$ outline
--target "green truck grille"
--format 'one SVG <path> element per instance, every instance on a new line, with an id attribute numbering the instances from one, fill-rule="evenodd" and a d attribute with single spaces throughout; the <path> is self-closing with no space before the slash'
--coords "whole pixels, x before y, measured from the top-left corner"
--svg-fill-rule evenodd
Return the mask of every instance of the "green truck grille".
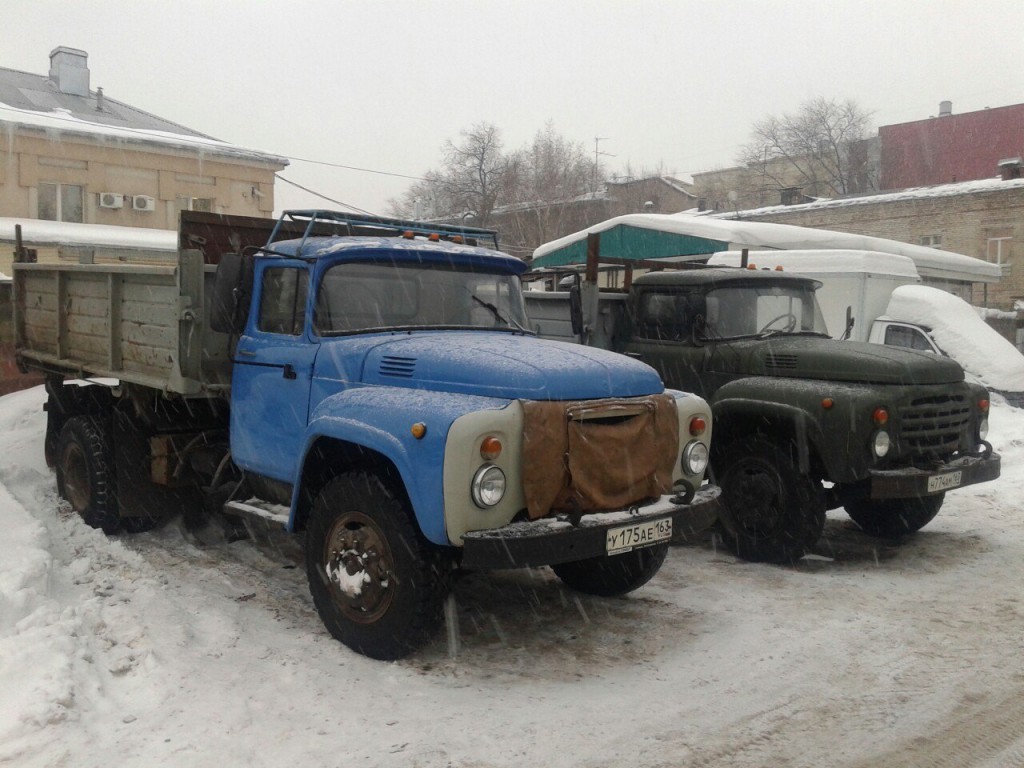
<path id="1" fill-rule="evenodd" d="M 965 433 L 970 419 L 970 406 L 964 396 L 950 395 L 938 395 L 913 399 L 911 403 L 899 409 L 901 437 L 902 445 L 911 452 L 940 455 L 947 455 L 957 450 L 960 444 L 960 436 Z"/>

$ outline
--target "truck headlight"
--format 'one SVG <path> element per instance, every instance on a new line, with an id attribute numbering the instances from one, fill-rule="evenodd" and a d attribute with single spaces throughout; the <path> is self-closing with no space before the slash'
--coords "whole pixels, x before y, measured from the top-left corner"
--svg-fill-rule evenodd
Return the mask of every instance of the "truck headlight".
<path id="1" fill-rule="evenodd" d="M 980 440 L 986 440 L 989 429 L 988 417 L 984 417 L 980 420 L 978 429 Z"/>
<path id="2" fill-rule="evenodd" d="M 709 454 L 707 446 L 703 442 L 697 441 L 691 441 L 685 447 L 682 456 L 682 468 L 685 474 L 692 475 L 702 475 L 706 470 L 708 463 Z"/>
<path id="3" fill-rule="evenodd" d="M 875 433 L 872 445 L 873 451 L 876 457 L 881 458 L 887 455 L 889 451 L 891 443 L 889 434 L 884 430 L 880 430 Z"/>
<path id="4" fill-rule="evenodd" d="M 483 510 L 494 506 L 500 502 L 506 492 L 506 480 L 504 472 L 496 466 L 488 464 L 480 467 L 474 475 L 471 486 L 472 497 L 475 504 Z"/>

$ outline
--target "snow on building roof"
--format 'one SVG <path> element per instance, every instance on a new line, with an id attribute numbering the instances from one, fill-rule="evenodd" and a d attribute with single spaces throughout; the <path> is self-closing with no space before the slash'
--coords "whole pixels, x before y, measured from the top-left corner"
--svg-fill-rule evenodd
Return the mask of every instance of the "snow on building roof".
<path id="1" fill-rule="evenodd" d="M 993 177 L 978 180 L 909 188 L 898 191 L 836 199 L 820 199 L 810 202 L 791 205 L 774 205 L 740 211 L 739 216 L 763 216 L 777 213 L 839 208 L 853 206 L 930 199 L 971 194 L 979 194 L 1007 189 L 1024 187 L 1024 179 L 1016 179 L 1004 180 L 999 177 Z M 715 218 L 724 218 L 738 215 L 733 213 L 715 213 L 708 216 Z"/>
<path id="2" fill-rule="evenodd" d="M 47 221 L 31 219 L 0 218 L 0 243 L 15 243 L 15 226 L 20 224 L 22 229 L 22 240 L 28 246 L 49 245 L 118 248 L 174 252 L 178 247 L 178 237 L 176 231 L 94 224 L 87 224 Z"/>
<path id="3" fill-rule="evenodd" d="M 579 250 L 579 243 L 586 240 L 588 234 L 601 233 L 623 228 L 655 231 L 727 244 L 709 251 L 755 248 L 790 250 L 841 249 L 871 251 L 905 256 L 913 260 L 920 275 L 973 282 L 997 282 L 1002 275 L 999 266 L 969 256 L 881 238 L 785 224 L 716 218 L 685 213 L 675 214 L 631 214 L 614 218 L 538 247 L 533 254 L 536 261 L 565 249 Z M 644 258 L 662 258 L 679 254 L 649 252 Z M 556 256 L 547 260 L 555 262 Z"/>
<path id="4" fill-rule="evenodd" d="M 83 119 L 73 114 L 67 108 L 59 107 L 52 111 L 44 112 L 21 109 L 0 103 L 0 123 L 43 131 L 54 138 L 66 136 L 79 136 L 92 138 L 102 142 L 111 142 L 121 144 L 135 143 L 166 146 L 249 162 L 266 163 L 287 166 L 290 162 L 285 158 L 223 142 L 198 134 L 187 134 L 106 124 Z"/>

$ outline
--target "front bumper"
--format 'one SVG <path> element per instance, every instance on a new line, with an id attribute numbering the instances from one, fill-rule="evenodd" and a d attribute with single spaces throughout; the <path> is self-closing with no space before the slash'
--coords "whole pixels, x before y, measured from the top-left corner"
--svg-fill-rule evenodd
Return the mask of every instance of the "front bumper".
<path id="1" fill-rule="evenodd" d="M 567 515 L 511 523 L 503 527 L 467 532 L 463 537 L 462 565 L 467 568 L 482 569 L 499 569 L 550 565 L 606 555 L 606 535 L 609 530 L 626 525 L 652 522 L 672 518 L 674 534 L 682 533 L 689 539 L 714 524 L 718 520 L 720 488 L 708 484 L 699 489 L 690 503 L 685 505 L 672 502 L 668 495 L 650 504 L 621 511 L 586 514 L 574 525 Z"/>
<path id="2" fill-rule="evenodd" d="M 929 469 L 908 468 L 893 470 L 873 470 L 870 474 L 870 498 L 877 500 L 896 498 L 910 498 L 930 496 L 966 486 L 993 480 L 999 477 L 1001 470 L 1001 458 L 997 453 L 989 452 L 980 456 L 968 456 L 950 461 Z"/>

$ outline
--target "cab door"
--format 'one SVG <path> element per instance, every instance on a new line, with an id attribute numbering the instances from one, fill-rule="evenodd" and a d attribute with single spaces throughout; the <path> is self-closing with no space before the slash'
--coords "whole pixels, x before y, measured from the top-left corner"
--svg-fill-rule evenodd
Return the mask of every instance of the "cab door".
<path id="1" fill-rule="evenodd" d="M 256 272 L 256 291 L 246 332 L 239 340 L 235 352 L 232 385 L 231 420 L 231 439 L 233 460 L 244 469 L 287 482 L 294 481 L 308 419 L 312 369 L 319 345 L 312 340 L 308 332 L 309 269 L 304 262 L 270 262 Z"/>
<path id="2" fill-rule="evenodd" d="M 696 345 L 693 336 L 695 322 L 703 314 L 702 295 L 675 291 L 648 291 L 640 292 L 632 307 L 629 339 L 622 350 L 625 354 L 639 359 L 656 369 L 667 387 L 696 393 L 706 398 L 702 381 L 702 372 L 705 355 L 704 347 Z"/>

